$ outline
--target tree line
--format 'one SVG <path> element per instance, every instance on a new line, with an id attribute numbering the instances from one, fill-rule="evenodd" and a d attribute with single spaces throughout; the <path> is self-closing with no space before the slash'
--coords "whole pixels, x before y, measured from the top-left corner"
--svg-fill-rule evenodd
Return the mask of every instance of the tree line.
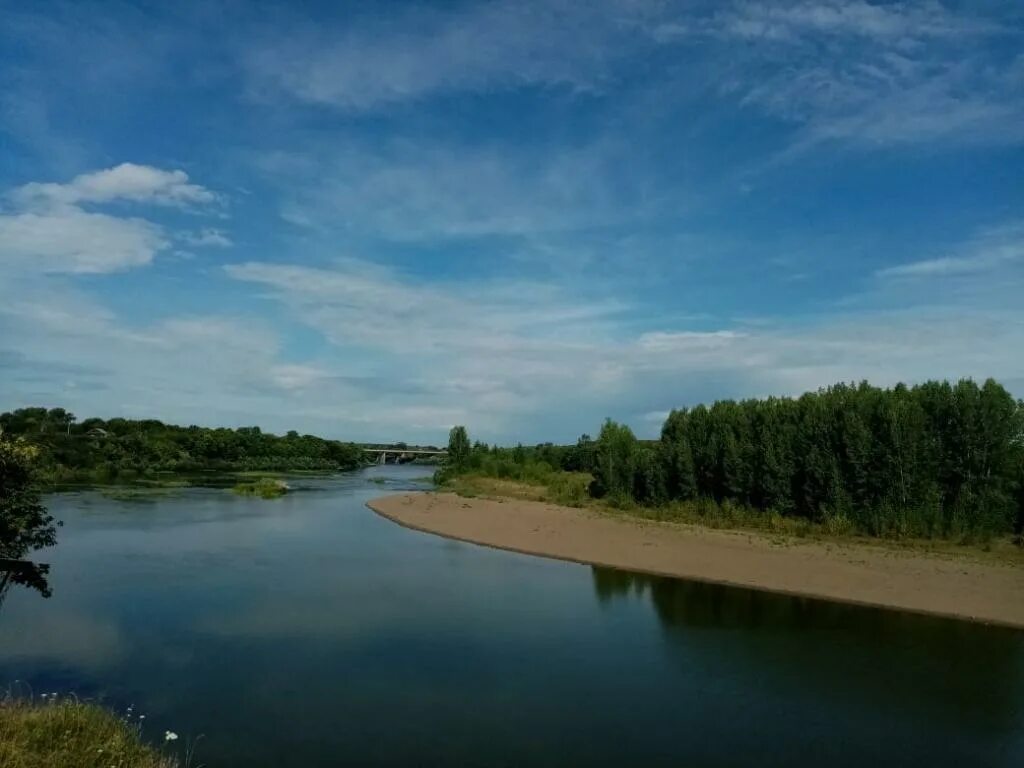
<path id="1" fill-rule="evenodd" d="M 639 441 L 628 427 L 608 419 L 595 440 L 585 435 L 575 445 L 496 448 L 477 443 L 458 457 L 450 452 L 453 472 L 471 472 L 528 481 L 556 469 L 591 473 L 589 495 L 620 505 L 664 506 L 679 503 L 712 502 L 819 523 L 840 521 L 842 527 L 877 536 L 980 537 L 1017 532 L 1024 526 L 1024 405 L 991 378 L 980 385 L 971 380 L 879 388 L 866 384 L 839 384 L 795 398 L 728 400 L 671 411 L 657 441 Z"/>
<path id="2" fill-rule="evenodd" d="M 37 452 L 40 476 L 51 481 L 83 479 L 102 481 L 125 479 L 161 472 L 184 472 L 206 470 L 242 471 L 339 470 L 356 468 L 364 461 L 361 450 L 354 444 L 291 432 L 281 436 L 264 432 L 258 427 L 244 427 L 236 429 L 170 425 L 156 420 L 104 419 L 92 418 L 79 421 L 65 409 L 33 407 L 0 414 L 0 438 L 19 438 Z"/>

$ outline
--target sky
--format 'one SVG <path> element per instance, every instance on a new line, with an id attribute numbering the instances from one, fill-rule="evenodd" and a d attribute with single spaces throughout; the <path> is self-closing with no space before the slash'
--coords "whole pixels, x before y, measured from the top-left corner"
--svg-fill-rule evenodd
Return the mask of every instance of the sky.
<path id="1" fill-rule="evenodd" d="M 77 414 L 309 432 L 343 439 L 442 442 L 454 423 L 487 442 L 569 442 L 611 417 L 652 438 L 671 409 L 726 398 L 794 395 L 842 381 L 900 382 L 994 376 L 1019 398 L 1024 392 L 1024 8 L 1018 1 L 872 3 L 856 0 L 674 2 L 634 0 L 459 2 L 0 2 L 0 410 L 33 405 L 62 406 Z"/>

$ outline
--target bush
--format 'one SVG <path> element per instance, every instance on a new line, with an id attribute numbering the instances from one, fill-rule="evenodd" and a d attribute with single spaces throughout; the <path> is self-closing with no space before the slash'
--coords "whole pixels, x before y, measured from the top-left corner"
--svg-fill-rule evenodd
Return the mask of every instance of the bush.
<path id="1" fill-rule="evenodd" d="M 245 496 L 259 496 L 264 499 L 271 499 L 280 497 L 286 494 L 290 489 L 287 483 L 277 479 L 269 478 L 262 478 L 253 482 L 246 482 L 235 485 L 233 489 L 234 493 Z"/>

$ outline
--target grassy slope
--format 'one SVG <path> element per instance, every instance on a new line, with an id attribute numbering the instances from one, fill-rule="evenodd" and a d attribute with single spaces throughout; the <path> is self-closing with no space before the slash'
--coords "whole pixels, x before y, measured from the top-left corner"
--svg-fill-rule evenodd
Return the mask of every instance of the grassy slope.
<path id="1" fill-rule="evenodd" d="M 966 544 L 943 540 L 905 539 L 883 539 L 864 536 L 845 530 L 835 530 L 797 518 L 789 518 L 728 504 L 689 502 L 674 502 L 662 507 L 615 507 L 605 501 L 590 498 L 586 491 L 591 476 L 578 473 L 554 472 L 549 476 L 530 483 L 471 474 L 461 475 L 447 480 L 440 488 L 466 497 L 513 498 L 588 509 L 600 513 L 629 518 L 706 526 L 712 528 L 749 531 L 768 536 L 774 543 L 783 544 L 806 538 L 844 544 L 858 544 L 950 556 L 967 557 L 980 561 L 1009 563 L 1024 567 L 1024 548 L 1014 543 L 1011 536 L 979 544 Z"/>
<path id="2" fill-rule="evenodd" d="M 33 703 L 17 700 L 0 701 L 0 766 L 7 768 L 136 768 L 175 768 L 177 761 L 144 744 L 140 737 L 138 725 L 130 725 L 109 711 L 97 706 L 69 699 L 50 703 Z"/>

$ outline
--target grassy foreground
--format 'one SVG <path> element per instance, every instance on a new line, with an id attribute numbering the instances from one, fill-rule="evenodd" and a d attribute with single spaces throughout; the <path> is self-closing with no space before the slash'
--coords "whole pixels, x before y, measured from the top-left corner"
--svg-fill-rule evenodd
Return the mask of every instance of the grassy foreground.
<path id="1" fill-rule="evenodd" d="M 505 479 L 470 473 L 441 478 L 439 489 L 456 493 L 467 498 L 520 499 L 593 510 L 600 513 L 643 520 L 652 520 L 758 533 L 769 537 L 777 543 L 793 542 L 797 539 L 811 539 L 837 543 L 857 543 L 899 550 L 909 550 L 1015 564 L 1024 567 L 1024 549 L 1010 535 L 981 542 L 967 543 L 941 539 L 883 538 L 860 535 L 843 521 L 829 520 L 819 523 L 748 508 L 725 501 L 719 504 L 712 500 L 676 501 L 661 506 L 645 506 L 632 503 L 615 505 L 605 499 L 593 499 L 587 492 L 591 474 L 553 470 L 527 479 Z"/>
<path id="2" fill-rule="evenodd" d="M 139 726 L 101 707 L 72 699 L 58 700 L 45 699 L 40 703 L 10 698 L 0 701 L 0 766 L 7 768 L 178 768 L 178 761 L 145 744 L 141 738 Z"/>

